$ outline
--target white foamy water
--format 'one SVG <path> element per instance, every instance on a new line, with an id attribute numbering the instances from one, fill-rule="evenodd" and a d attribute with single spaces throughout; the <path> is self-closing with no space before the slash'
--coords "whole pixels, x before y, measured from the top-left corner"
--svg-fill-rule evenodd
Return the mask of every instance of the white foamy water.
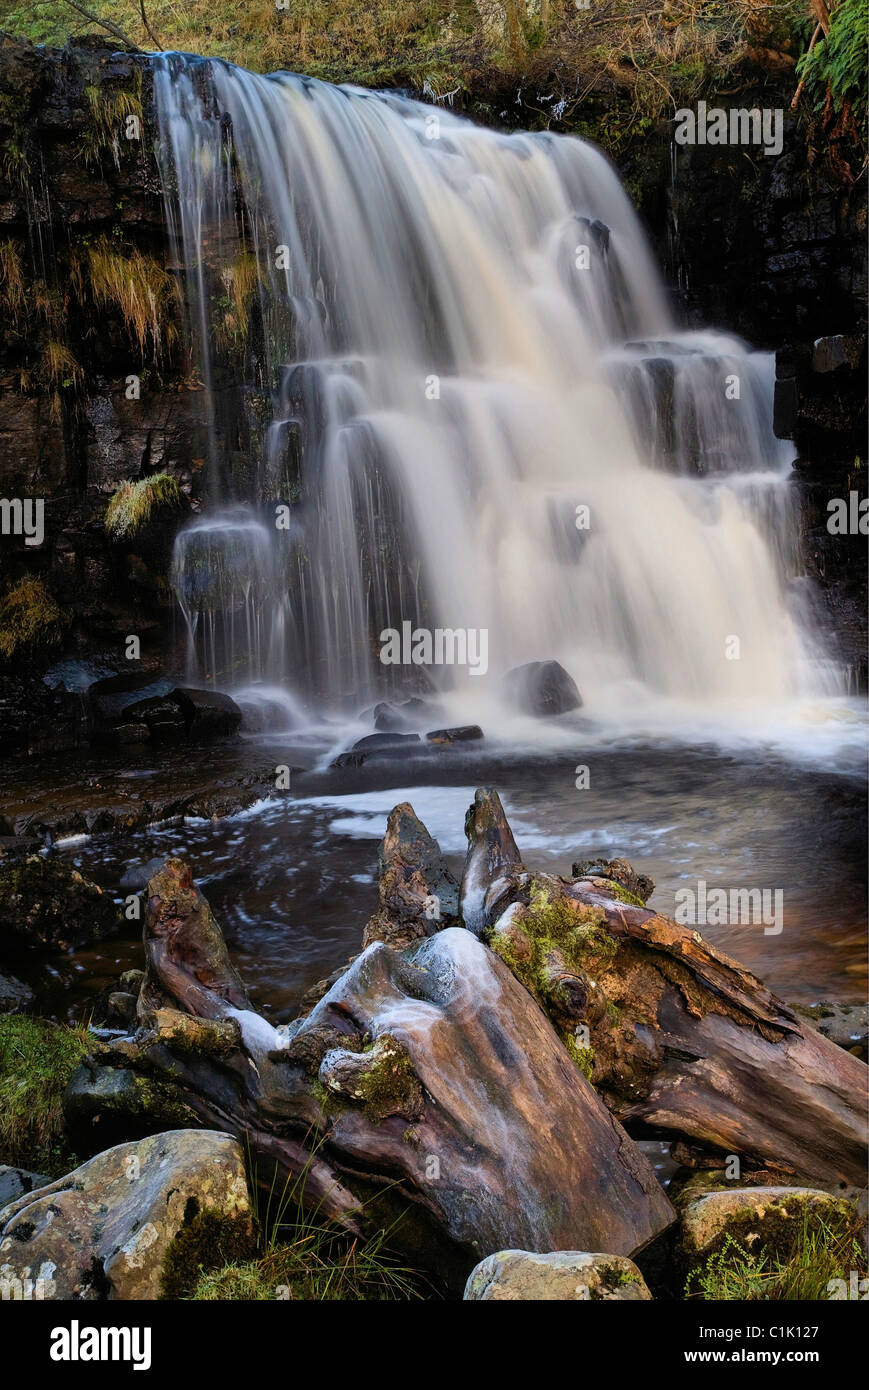
<path id="1" fill-rule="evenodd" d="M 633 210 L 604 156 L 578 138 L 496 133 L 439 110 L 437 138 L 431 138 L 431 108 L 399 97 L 336 87 L 288 74 L 261 77 L 225 64 L 170 55 L 158 60 L 155 84 L 169 212 L 179 260 L 185 265 L 194 347 L 211 406 L 210 507 L 177 540 L 172 578 L 189 634 L 191 678 L 244 689 L 252 728 L 298 726 L 324 712 L 343 721 L 396 689 L 409 670 L 378 663 L 378 634 L 403 623 L 488 631 L 489 674 L 432 666 L 424 671 L 451 716 L 521 746 L 602 738 L 767 743 L 790 756 L 823 742 L 823 755 L 860 737 L 842 679 L 813 617 L 811 592 L 800 574 L 798 519 L 790 475 L 791 448 L 771 434 L 773 362 L 726 334 L 679 332 Z M 212 301 L 244 278 L 254 288 L 248 310 L 261 332 L 269 413 L 261 450 L 242 485 L 219 456 Z M 585 725 L 550 726 L 514 717 L 501 699 L 499 677 L 517 663 L 558 658 L 583 691 Z M 290 507 L 287 528 L 274 527 L 276 502 Z"/>

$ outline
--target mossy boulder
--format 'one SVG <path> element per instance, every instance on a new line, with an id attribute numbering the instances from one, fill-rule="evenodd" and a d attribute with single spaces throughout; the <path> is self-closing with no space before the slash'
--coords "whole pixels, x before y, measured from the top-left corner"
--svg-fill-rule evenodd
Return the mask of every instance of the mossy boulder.
<path id="1" fill-rule="evenodd" d="M 255 1226 L 241 1143 L 225 1133 L 184 1129 L 111 1148 L 46 1187 L 20 1197 L 3 1211 L 0 1229 L 0 1271 L 6 1279 L 25 1278 L 36 1270 L 51 1287 L 46 1296 L 62 1299 L 154 1299 L 193 1283 L 199 1271 L 255 1252 Z"/>
<path id="2" fill-rule="evenodd" d="M 859 1214 L 848 1200 L 819 1189 L 769 1186 L 710 1192 L 682 1205 L 680 1235 L 684 1263 L 689 1269 L 717 1254 L 729 1243 L 753 1253 L 762 1248 L 775 1258 L 788 1259 L 807 1230 L 825 1230 L 836 1236 L 857 1236 L 861 1225 Z"/>
<path id="3" fill-rule="evenodd" d="M 120 913 L 111 896 L 73 867 L 59 859 L 33 854 L 0 869 L 0 956 L 12 957 L 27 953 L 62 951 L 111 936 L 121 925 Z"/>
<path id="4" fill-rule="evenodd" d="M 637 1266 L 627 1257 L 596 1253 L 562 1251 L 543 1254 L 517 1250 L 504 1250 L 489 1256 L 478 1264 L 469 1277 L 464 1294 L 466 1301 L 650 1301 L 652 1296 Z"/>
<path id="5" fill-rule="evenodd" d="M 66 1130 L 79 1152 L 91 1153 L 107 1145 L 135 1139 L 173 1128 L 196 1127 L 196 1117 L 171 1086 L 123 1067 L 101 1066 L 89 1058 L 82 1061 L 70 1077 L 61 1098 Z"/>

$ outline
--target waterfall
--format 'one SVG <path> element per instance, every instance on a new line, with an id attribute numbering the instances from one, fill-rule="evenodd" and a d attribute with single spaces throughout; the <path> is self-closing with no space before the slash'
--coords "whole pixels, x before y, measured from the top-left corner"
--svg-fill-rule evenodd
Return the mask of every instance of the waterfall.
<path id="1" fill-rule="evenodd" d="M 677 724 L 685 712 L 765 711 L 800 697 L 835 692 L 838 678 L 822 654 L 800 572 L 798 520 L 789 474 L 793 450 L 771 434 L 773 359 L 722 333 L 678 330 L 636 216 L 606 158 L 583 140 L 548 134 L 503 134 L 400 96 L 331 85 L 291 74 L 255 75 L 223 62 L 172 54 L 154 60 L 160 158 L 177 264 L 183 267 L 192 346 L 210 408 L 207 506 L 177 540 L 172 579 L 190 637 L 191 675 L 232 689 L 262 683 L 322 709 L 351 714 L 392 691 L 447 694 L 463 712 L 485 699 L 496 709 L 501 674 L 524 662 L 555 657 L 576 679 L 592 719 L 644 707 Z M 408 621 L 428 628 L 487 629 L 490 671 L 482 682 L 457 667 L 388 667 L 378 660 L 378 634 Z M 250 434 L 249 457 L 226 456 L 226 414 L 252 419 L 251 394 L 257 397 L 261 428 Z"/>

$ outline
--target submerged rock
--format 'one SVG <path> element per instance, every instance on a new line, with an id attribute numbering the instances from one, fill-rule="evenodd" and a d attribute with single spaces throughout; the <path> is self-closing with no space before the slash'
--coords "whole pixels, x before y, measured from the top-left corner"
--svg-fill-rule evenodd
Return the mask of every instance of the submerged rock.
<path id="1" fill-rule="evenodd" d="M 109 936 L 121 926 L 120 914 L 110 895 L 75 869 L 60 859 L 38 855 L 29 856 L 0 869 L 0 956 L 20 954 L 24 952 L 47 952 L 71 949 Z"/>
<path id="2" fill-rule="evenodd" d="M 469 1277 L 464 1294 L 465 1301 L 570 1301 L 581 1300 L 650 1301 L 652 1296 L 637 1266 L 628 1258 L 606 1254 L 564 1251 L 543 1254 L 518 1250 L 503 1250 L 489 1256 L 478 1264 Z"/>
<path id="3" fill-rule="evenodd" d="M 406 744 L 420 743 L 419 733 L 381 732 L 362 737 L 353 746 L 352 751 L 382 748 L 393 748 Z"/>
<path id="4" fill-rule="evenodd" d="M 14 1200 L 0 1215 L 0 1280 L 41 1280 L 41 1296 L 64 1300 L 155 1299 L 169 1291 L 178 1266 L 221 1261 L 221 1255 L 253 1254 L 253 1216 L 241 1144 L 226 1133 L 199 1130 L 179 1130 L 108 1149 L 59 1180 Z"/>
<path id="5" fill-rule="evenodd" d="M 538 717 L 553 717 L 581 707 L 583 702 L 575 681 L 557 661 L 546 661 L 529 663 L 508 671 L 503 679 L 502 685 L 506 698 L 519 712 Z"/>
<path id="6" fill-rule="evenodd" d="M 824 1001 L 816 1005 L 808 1006 L 795 1005 L 797 1012 L 830 1041 L 864 1061 L 869 1060 L 869 1006 L 865 1004 L 841 1004 Z"/>

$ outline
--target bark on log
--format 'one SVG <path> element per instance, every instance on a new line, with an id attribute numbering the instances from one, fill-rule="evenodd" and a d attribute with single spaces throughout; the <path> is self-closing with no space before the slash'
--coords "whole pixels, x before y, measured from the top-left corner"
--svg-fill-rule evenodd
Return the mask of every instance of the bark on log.
<path id="1" fill-rule="evenodd" d="M 541 1009 L 495 955 L 463 928 L 448 928 L 399 952 L 375 941 L 357 958 L 308 1017 L 280 1033 L 246 1006 L 213 919 L 182 861 L 170 860 L 150 884 L 145 936 L 148 966 L 137 1035 L 102 1048 L 95 1064 L 132 1068 L 176 1087 L 179 1098 L 208 1126 L 245 1136 L 257 1158 L 294 1177 L 304 1173 L 305 1201 L 352 1230 L 365 1226 L 359 1195 L 389 1189 L 393 1208 L 400 1198 L 411 1222 L 413 1255 L 420 1259 L 419 1230 L 431 1232 L 457 1256 L 460 1278 L 481 1256 L 501 1248 L 590 1249 L 628 1255 L 671 1223 L 672 1209 L 651 1167 L 575 1066 Z"/>
<path id="2" fill-rule="evenodd" d="M 478 899 L 510 903 L 484 935 L 547 1011 L 568 1043 L 569 1024 L 585 1023 L 593 1056 L 592 1081 L 614 1114 L 634 1132 L 684 1139 L 803 1180 L 865 1185 L 867 1162 L 866 1115 L 869 1068 L 810 1028 L 748 970 L 703 939 L 698 931 L 623 900 L 631 895 L 609 878 L 567 880 L 513 868 L 506 884 L 497 849 L 506 838 L 501 803 L 480 790 L 468 823 L 476 837 L 468 853 L 477 868 L 475 891 Z M 579 1011 L 583 984 L 588 1002 Z"/>

